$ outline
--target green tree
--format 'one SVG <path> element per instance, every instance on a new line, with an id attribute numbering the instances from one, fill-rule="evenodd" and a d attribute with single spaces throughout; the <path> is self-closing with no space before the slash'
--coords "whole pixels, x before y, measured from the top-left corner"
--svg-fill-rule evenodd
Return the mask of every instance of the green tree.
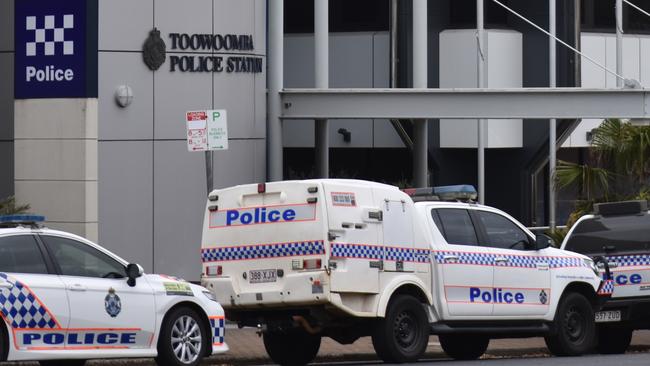
<path id="1" fill-rule="evenodd" d="M 10 196 L 0 201 L 0 215 L 7 215 L 27 213 L 30 208 L 30 204 L 16 205 L 16 201 L 14 196 Z"/>

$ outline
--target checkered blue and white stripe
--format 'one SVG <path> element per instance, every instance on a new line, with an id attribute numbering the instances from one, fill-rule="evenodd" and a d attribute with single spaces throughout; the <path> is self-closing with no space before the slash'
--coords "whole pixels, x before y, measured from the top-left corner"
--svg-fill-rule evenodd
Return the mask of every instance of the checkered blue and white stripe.
<path id="1" fill-rule="evenodd" d="M 643 266 L 650 266 L 650 255 L 623 255 L 619 256 L 608 256 L 607 258 L 608 262 L 617 262 L 619 269 L 620 267 Z"/>
<path id="2" fill-rule="evenodd" d="M 451 264 L 445 261 L 444 257 L 451 255 L 459 258 L 452 264 L 488 265 L 495 265 L 511 267 L 528 268 L 536 268 L 537 263 L 548 263 L 550 268 L 580 267 L 585 265 L 580 258 L 564 257 L 525 256 L 523 255 L 506 255 L 495 253 L 456 252 L 454 251 L 435 251 L 435 258 L 438 263 L 445 264 Z M 507 262 L 503 264 L 495 264 L 496 257 L 502 258 L 506 258 Z"/>
<path id="3" fill-rule="evenodd" d="M 225 335 L 225 320 L 222 316 L 221 318 L 211 318 L 210 323 L 212 331 L 212 343 L 215 345 L 220 345 L 224 343 Z"/>
<path id="4" fill-rule="evenodd" d="M 304 242 L 282 243 L 249 245 L 234 247 L 208 248 L 202 249 L 202 262 L 229 261 L 257 259 L 283 257 L 317 255 L 321 255 L 325 254 L 323 241 L 302 241 Z"/>
<path id="5" fill-rule="evenodd" d="M 387 246 L 341 243 L 333 243 L 331 246 L 331 258 L 338 258 L 373 259 L 383 259 L 389 261 L 399 261 L 408 262 L 429 263 L 429 250 L 423 249 L 404 248 Z"/>
<path id="6" fill-rule="evenodd" d="M 614 290 L 614 281 L 612 280 L 606 280 L 601 287 L 598 292 L 598 295 L 609 295 L 613 294 Z"/>
<path id="7" fill-rule="evenodd" d="M 57 328 L 58 326 L 54 318 L 29 289 L 22 283 L 0 272 L 0 276 L 13 285 L 11 288 L 4 288 L 0 289 L 0 310 L 6 320 L 11 324 L 12 328 Z"/>
<path id="8" fill-rule="evenodd" d="M 74 41 L 65 38 L 65 30 L 74 28 L 74 14 L 66 14 L 61 17 L 53 15 L 47 15 L 43 17 L 29 16 L 26 17 L 26 31 L 33 31 L 33 38 L 26 43 L 26 56 L 35 56 L 42 55 L 49 56 L 57 54 L 62 55 L 74 55 Z"/>

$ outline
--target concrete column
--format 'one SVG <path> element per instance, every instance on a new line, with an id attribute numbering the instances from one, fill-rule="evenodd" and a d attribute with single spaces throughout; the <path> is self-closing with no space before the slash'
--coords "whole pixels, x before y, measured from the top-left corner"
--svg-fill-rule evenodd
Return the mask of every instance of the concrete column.
<path id="1" fill-rule="evenodd" d="M 329 87 L 329 29 L 328 25 L 329 17 L 328 11 L 329 4 L 329 0 L 314 0 L 314 26 L 315 48 L 315 87 L 319 89 L 325 89 Z M 316 176 L 320 178 L 329 178 L 329 137 L 328 120 L 325 119 L 315 120 L 315 150 Z"/>
<path id="2" fill-rule="evenodd" d="M 281 110 L 281 101 L 279 92 L 283 89 L 283 43 L 284 39 L 283 27 L 284 23 L 283 18 L 283 0 L 273 0 L 268 2 L 269 9 L 268 12 L 268 48 L 267 52 L 268 58 L 268 110 L 267 133 L 267 151 L 268 181 L 278 181 L 283 179 L 283 152 Z"/>
<path id="3" fill-rule="evenodd" d="M 15 139 L 15 190 L 17 201 L 30 204 L 34 213 L 45 215 L 48 227 L 69 231 L 97 242 L 98 234 L 97 204 L 98 198 L 97 183 L 98 145 L 97 124 L 98 118 L 97 99 L 32 99 L 18 100 L 14 102 L 15 115 L 14 119 Z"/>
<path id="4" fill-rule="evenodd" d="M 427 18 L 427 0 L 413 0 L 413 88 L 428 88 L 427 59 L 427 37 L 428 33 Z M 414 120 L 414 137 L 413 160 L 413 183 L 415 187 L 424 187 L 428 186 L 428 142 L 427 119 Z"/>
<path id="5" fill-rule="evenodd" d="M 556 228 L 556 195 L 555 184 L 556 160 L 556 153 L 557 149 L 556 144 L 557 139 L 556 134 L 556 119 L 550 119 L 549 124 L 549 225 L 552 231 Z M 556 0 L 549 0 L 549 32 L 553 37 L 549 37 L 549 87 L 556 88 L 556 43 L 555 39 L 556 33 Z"/>
<path id="6" fill-rule="evenodd" d="M 622 39 L 623 31 L 623 4 L 622 0 L 616 0 L 616 8 L 615 12 L 616 22 L 616 74 L 623 76 L 623 37 Z M 620 77 L 616 77 L 616 84 L 618 88 L 623 88 L 623 81 Z"/>
<path id="7" fill-rule="evenodd" d="M 484 0 L 477 0 L 477 80 L 478 88 L 485 88 L 485 79 L 484 75 L 485 61 L 485 53 L 483 48 L 484 36 Z M 485 123 L 486 123 L 485 119 L 479 119 L 478 124 L 478 193 L 479 203 L 484 204 L 485 202 Z"/>

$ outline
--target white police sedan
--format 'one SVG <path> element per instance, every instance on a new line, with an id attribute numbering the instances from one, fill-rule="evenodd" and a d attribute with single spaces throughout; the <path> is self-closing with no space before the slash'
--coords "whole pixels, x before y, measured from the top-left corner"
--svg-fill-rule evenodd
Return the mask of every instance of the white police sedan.
<path id="1" fill-rule="evenodd" d="M 137 357 L 155 357 L 159 365 L 197 365 L 204 356 L 228 351 L 228 347 L 224 341 L 224 312 L 211 293 L 204 288 L 169 276 L 144 274 L 140 265 L 129 263 L 92 242 L 72 234 L 39 227 L 38 223 L 45 219 L 41 216 L 15 215 L 0 217 L 0 313 L 5 323 L 0 328 L 0 360 L 39 360 L 42 365 L 83 365 L 87 359 Z"/>

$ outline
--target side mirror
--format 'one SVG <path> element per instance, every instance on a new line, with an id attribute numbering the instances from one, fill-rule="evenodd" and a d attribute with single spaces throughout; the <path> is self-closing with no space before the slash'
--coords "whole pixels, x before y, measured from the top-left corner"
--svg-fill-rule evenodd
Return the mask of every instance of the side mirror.
<path id="1" fill-rule="evenodd" d="M 535 245 L 535 249 L 538 250 L 544 249 L 550 247 L 554 243 L 553 239 L 548 236 L 544 234 L 539 234 L 537 235 L 536 236 Z"/>
<path id="2" fill-rule="evenodd" d="M 126 269 L 127 275 L 128 281 L 127 279 L 127 284 L 132 287 L 134 287 L 136 283 L 136 278 L 141 277 L 143 274 L 143 269 L 140 265 L 132 263 L 127 265 Z"/>

